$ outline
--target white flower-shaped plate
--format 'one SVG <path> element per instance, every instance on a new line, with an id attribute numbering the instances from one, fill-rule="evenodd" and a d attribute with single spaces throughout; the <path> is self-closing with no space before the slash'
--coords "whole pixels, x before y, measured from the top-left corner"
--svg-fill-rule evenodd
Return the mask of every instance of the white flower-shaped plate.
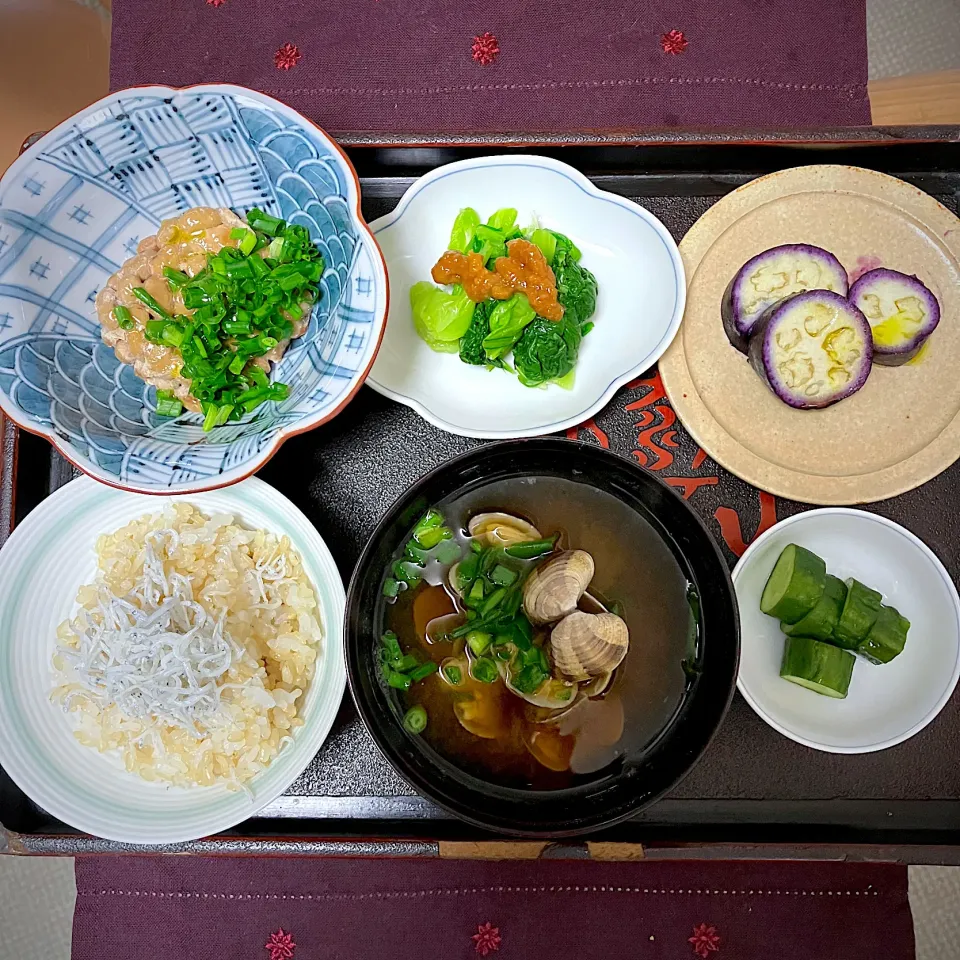
<path id="1" fill-rule="evenodd" d="M 685 280 L 678 248 L 664 225 L 643 207 L 623 197 L 597 189 L 582 173 L 563 163 L 543 157 L 520 155 L 479 158 L 438 167 L 411 185 L 394 211 L 370 224 L 387 262 L 392 295 L 384 340 L 367 382 L 377 391 L 412 408 L 438 428 L 463 436 L 498 439 L 538 436 L 579 424 L 606 406 L 618 388 L 655 364 L 677 332 L 685 303 Z M 413 283 L 430 279 L 431 268 L 448 246 L 451 227 L 459 210 L 473 206 L 484 220 L 500 207 L 516 207 L 521 227 L 534 221 L 569 236 L 583 252 L 582 264 L 596 274 L 599 290 L 594 328 L 582 342 L 572 390 L 553 385 L 530 389 L 509 373 L 464 364 L 456 354 L 435 353 L 416 335 L 408 295 Z"/>
<path id="2" fill-rule="evenodd" d="M 831 508 L 802 513 L 778 523 L 751 544 L 732 573 L 741 617 L 741 657 L 737 688 L 758 715 L 779 732 L 804 745 L 827 752 L 853 754 L 885 749 L 907 740 L 933 721 L 952 695 L 960 674 L 960 600 L 951 578 L 935 554 L 913 534 L 888 519 L 857 509 Z M 881 593 L 885 603 L 896 607 L 911 623 L 904 651 L 887 665 L 874 665 L 858 657 L 846 699 L 831 699 L 789 682 L 778 676 L 785 642 L 777 620 L 760 612 L 759 601 L 765 583 L 782 549 L 790 543 L 801 544 L 824 559 L 829 573 L 844 580 L 852 576 Z"/>
<path id="3" fill-rule="evenodd" d="M 59 623 L 75 614 L 77 589 L 94 578 L 96 570 L 95 543 L 98 536 L 115 530 L 141 515 L 158 513 L 170 503 L 147 495 L 121 492 L 82 476 L 59 489 L 31 512 L 8 539 L 0 555 L 0 764 L 31 800 L 56 817 L 82 831 L 114 841 L 138 844 L 178 843 L 223 831 L 250 817 L 281 794 L 300 775 L 325 741 L 339 709 L 345 684 L 342 627 L 346 597 L 336 565 L 315 527 L 287 498 L 259 479 L 251 478 L 221 490 L 172 498 L 192 504 L 207 514 L 232 513 L 242 525 L 288 536 L 301 557 L 318 601 L 323 638 L 314 676 L 298 706 L 304 724 L 269 766 L 249 780 L 250 795 L 221 786 L 182 788 L 153 783 L 125 770 L 120 759 L 82 745 L 74 738 L 71 720 L 50 698 L 53 681 L 51 662 Z"/>

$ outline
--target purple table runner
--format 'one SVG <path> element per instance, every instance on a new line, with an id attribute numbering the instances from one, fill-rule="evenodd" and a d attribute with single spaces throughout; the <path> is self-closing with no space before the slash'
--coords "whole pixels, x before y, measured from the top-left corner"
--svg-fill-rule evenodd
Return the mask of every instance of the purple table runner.
<path id="1" fill-rule="evenodd" d="M 72 960 L 335 960 L 452 960 L 495 956 L 497 960 L 552 960 L 578 957 L 635 960 L 841 960 L 913 959 L 914 945 L 905 866 L 808 862 L 691 861 L 615 863 L 584 861 L 461 861 L 422 859 L 117 857 L 77 858 L 77 893 Z"/>
<path id="2" fill-rule="evenodd" d="M 504 0 L 496 4 L 474 0 L 334 0 L 325 4 L 307 0 L 170 0 L 159 4 L 114 0 L 111 69 L 112 88 L 158 83 L 173 86 L 219 81 L 246 85 L 283 100 L 332 132 L 473 133 L 507 131 L 545 132 L 674 127 L 730 126 L 784 128 L 869 124 L 865 0 L 725 0 L 680 0 L 672 4 L 610 0 Z"/>

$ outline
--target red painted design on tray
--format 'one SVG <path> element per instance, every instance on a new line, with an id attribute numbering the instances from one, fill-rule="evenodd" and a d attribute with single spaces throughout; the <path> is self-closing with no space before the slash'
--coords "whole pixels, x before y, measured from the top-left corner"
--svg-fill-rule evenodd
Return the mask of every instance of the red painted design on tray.
<path id="1" fill-rule="evenodd" d="M 650 376 L 640 377 L 628 384 L 627 390 L 645 390 L 641 397 L 624 405 L 625 412 L 638 412 L 638 417 L 634 424 L 637 429 L 637 448 L 630 452 L 640 465 L 654 471 L 664 471 L 670 468 L 686 470 L 672 451 L 680 449 L 678 430 L 673 429 L 677 421 L 658 372 L 654 371 Z M 678 476 L 664 476 L 665 481 L 671 486 L 679 490 L 684 499 L 689 500 L 700 488 L 718 485 L 719 479 L 716 475 L 696 476 L 686 474 Z M 707 458 L 703 450 L 697 446 L 689 471 L 697 471 Z"/>
<path id="2" fill-rule="evenodd" d="M 472 46 L 472 56 L 475 61 L 484 66 L 493 63 L 500 53 L 499 45 L 496 37 L 489 31 L 475 37 Z"/>
<path id="3" fill-rule="evenodd" d="M 638 428 L 637 449 L 631 452 L 640 465 L 652 470 L 661 470 L 671 465 L 674 459 L 673 455 L 667 448 L 677 448 L 676 431 L 670 429 L 677 420 L 668 402 L 659 373 L 654 373 L 651 377 L 634 381 L 629 386 L 634 387 L 646 386 L 649 390 L 641 399 L 625 405 L 624 410 L 628 412 L 639 410 L 640 414 L 634 426 Z"/>
<path id="4" fill-rule="evenodd" d="M 718 476 L 707 476 L 705 477 L 664 477 L 665 481 L 668 485 L 679 489 L 684 499 L 689 500 L 701 487 L 708 486 L 716 486 L 719 482 Z"/>
<path id="5" fill-rule="evenodd" d="M 281 926 L 277 932 L 273 933 L 268 941 L 265 945 L 265 949 L 269 952 L 270 960 L 292 960 L 296 946 L 291 933 L 285 933 Z"/>
<path id="6" fill-rule="evenodd" d="M 661 35 L 660 43 L 665 53 L 677 55 L 684 53 L 689 43 L 682 31 L 674 29 Z"/>
<path id="7" fill-rule="evenodd" d="M 592 417 L 578 426 L 568 428 L 566 432 L 567 439 L 573 440 L 577 440 L 581 430 L 590 433 L 597 441 L 600 447 L 608 450 L 610 446 L 608 435 L 598 426 Z"/>
<path id="8" fill-rule="evenodd" d="M 502 939 L 499 934 L 499 928 L 493 927 L 491 922 L 478 925 L 478 932 L 470 938 L 475 942 L 475 948 L 477 953 L 484 957 L 491 953 L 499 950 L 500 944 Z"/>
<path id="9" fill-rule="evenodd" d="M 743 538 L 740 517 L 734 509 L 725 506 L 716 508 L 714 517 L 718 521 L 723 538 L 730 550 L 739 557 L 745 552 L 747 545 Z M 760 519 L 753 540 L 776 523 L 776 500 L 772 495 L 766 492 L 758 491 L 760 512 Z"/>
<path id="10" fill-rule="evenodd" d="M 687 940 L 692 944 L 695 953 L 702 958 L 707 958 L 710 952 L 719 952 L 720 937 L 717 935 L 716 928 L 705 923 L 702 923 L 694 928 L 694 935 Z"/>
<path id="11" fill-rule="evenodd" d="M 301 54 L 297 46 L 288 42 L 279 48 L 274 55 L 274 59 L 277 69 L 288 70 L 295 66 L 301 58 Z"/>

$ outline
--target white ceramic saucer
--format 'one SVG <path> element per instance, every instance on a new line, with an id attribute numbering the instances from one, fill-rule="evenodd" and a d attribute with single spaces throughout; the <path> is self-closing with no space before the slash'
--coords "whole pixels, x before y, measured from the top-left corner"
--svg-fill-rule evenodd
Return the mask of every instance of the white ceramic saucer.
<path id="1" fill-rule="evenodd" d="M 932 721 L 951 697 L 960 675 L 960 600 L 949 574 L 929 547 L 904 528 L 885 518 L 857 509 L 833 508 L 805 512 L 780 522 L 760 536 L 743 555 L 732 574 L 740 609 L 742 639 L 738 689 L 759 716 L 782 734 L 810 747 L 832 753 L 864 753 L 889 748 L 910 738 Z M 858 657 L 847 698 L 839 700 L 816 694 L 779 677 L 784 638 L 777 620 L 760 612 L 758 600 L 779 553 L 791 542 L 808 548 L 825 560 L 828 572 L 842 579 L 854 577 L 882 593 L 884 602 L 896 607 L 911 623 L 904 652 L 888 664 L 877 666 Z"/>
<path id="2" fill-rule="evenodd" d="M 664 225 L 648 211 L 626 198 L 597 189 L 580 171 L 553 159 L 521 155 L 479 158 L 438 167 L 411 185 L 394 211 L 370 225 L 387 262 L 391 294 L 386 334 L 367 383 L 380 393 L 409 406 L 439 428 L 463 436 L 504 439 L 543 435 L 581 423 L 605 406 L 620 387 L 656 363 L 677 332 L 685 303 L 684 273 L 677 246 Z M 521 226 L 537 217 L 542 226 L 567 234 L 583 252 L 582 264 L 596 274 L 599 290 L 593 330 L 583 339 L 572 390 L 553 385 L 533 389 L 523 386 L 514 375 L 465 364 L 456 355 L 433 352 L 417 335 L 412 320 L 408 291 L 415 282 L 429 280 L 431 267 L 447 248 L 451 227 L 459 210 L 470 205 L 484 219 L 503 206 L 516 208 Z"/>

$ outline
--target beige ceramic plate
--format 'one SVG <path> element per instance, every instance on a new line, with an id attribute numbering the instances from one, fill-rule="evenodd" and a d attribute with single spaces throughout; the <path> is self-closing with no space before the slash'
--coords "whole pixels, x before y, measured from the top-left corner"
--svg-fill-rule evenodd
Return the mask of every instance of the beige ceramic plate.
<path id="1" fill-rule="evenodd" d="M 728 194 L 701 217 L 679 245 L 688 279 L 687 304 L 680 332 L 659 363 L 663 383 L 678 416 L 707 453 L 727 469 L 757 487 L 802 502 L 831 505 L 860 503 L 891 497 L 918 486 L 940 473 L 960 455 L 960 220 L 927 194 L 897 179 L 865 169 L 835 165 L 818 165 L 791 169 L 762 177 Z M 725 287 L 745 260 L 777 244 L 811 243 L 831 250 L 854 276 L 881 264 L 919 277 L 941 301 L 942 319 L 918 362 L 899 367 L 875 366 L 860 392 L 824 410 L 801 411 L 790 408 L 775 397 L 724 336 L 719 308 Z"/>

